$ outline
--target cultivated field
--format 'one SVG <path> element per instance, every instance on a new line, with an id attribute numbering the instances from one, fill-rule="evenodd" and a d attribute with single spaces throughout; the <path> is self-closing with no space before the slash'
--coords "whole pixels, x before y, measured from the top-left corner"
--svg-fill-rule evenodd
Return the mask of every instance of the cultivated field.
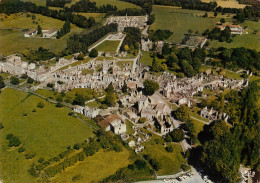
<path id="1" fill-rule="evenodd" d="M 118 47 L 120 43 L 120 41 L 116 41 L 106 40 L 105 41 L 96 47 L 94 48 L 97 49 L 99 51 L 105 52 L 116 53 Z"/>
<path id="2" fill-rule="evenodd" d="M 247 5 L 243 4 L 238 4 L 240 3 L 236 0 L 202 0 L 202 2 L 207 2 L 205 3 L 213 2 L 217 2 L 217 5 L 220 6 L 224 8 L 243 8 Z"/>
<path id="3" fill-rule="evenodd" d="M 62 108 L 56 108 L 55 106 L 40 98 L 26 93 L 11 89 L 4 89 L 0 95 L 0 121 L 3 123 L 4 127 L 1 131 L 0 136 L 0 155 L 1 153 L 0 159 L 1 163 L 0 168 L 1 175 L 0 178 L 5 182 L 30 183 L 35 181 L 31 175 L 29 175 L 28 170 L 31 164 L 36 161 L 41 157 L 47 159 L 52 158 L 62 152 L 65 151 L 68 146 L 72 146 L 76 143 L 81 143 L 87 138 L 93 136 L 93 130 L 84 123 L 75 118 L 67 115 L 70 109 L 64 107 Z M 21 140 L 22 144 L 16 148 L 9 148 L 8 143 L 6 139 L 6 135 L 12 133 Z M 26 160 L 24 156 L 26 154 L 35 154 L 35 158 L 31 160 Z M 19 153 L 18 148 L 22 146 L 26 148 L 25 153 Z M 43 102 L 45 106 L 42 108 L 37 108 L 38 102 Z M 37 112 L 32 112 L 34 108 Z M 27 113 L 27 117 L 23 115 Z"/>
<path id="4" fill-rule="evenodd" d="M 101 6 L 103 5 L 110 4 L 114 6 L 118 6 L 117 7 L 119 10 L 129 8 L 139 8 L 140 10 L 140 7 L 136 5 L 131 3 L 125 2 L 118 0 L 90 0 L 96 2 L 97 4 L 97 6 Z"/>
<path id="5" fill-rule="evenodd" d="M 68 37 L 74 33 L 79 33 L 84 29 L 79 28 L 72 24 L 71 27 L 71 32 L 59 39 L 51 39 L 29 38 L 25 38 L 24 35 L 25 31 L 21 29 L 28 29 L 37 28 L 38 24 L 33 23 L 33 21 L 31 17 L 26 18 L 26 14 L 16 14 L 3 19 L 3 21 L 0 21 L 0 28 L 18 28 L 22 30 L 8 30 L 0 29 L 0 42 L 1 40 L 0 49 L 0 54 L 9 55 L 18 52 L 22 53 L 31 49 L 35 50 L 40 47 L 46 48 L 55 53 L 59 53 L 66 48 L 66 41 Z M 63 26 L 64 22 L 59 20 L 44 16 L 35 14 L 36 18 L 35 20 L 41 25 L 42 29 L 59 29 Z"/>
<path id="6" fill-rule="evenodd" d="M 189 29 L 191 29 L 194 34 L 197 30 L 200 34 L 202 33 L 207 29 L 213 29 L 218 21 L 220 20 L 221 16 L 220 14 L 217 18 L 210 18 L 213 14 L 214 13 L 209 13 L 210 17 L 206 18 L 201 17 L 206 13 L 202 11 L 181 9 L 174 7 L 164 7 L 154 6 L 153 9 L 153 14 L 154 12 L 156 18 L 150 29 L 152 30 L 161 29 L 166 29 L 171 30 L 174 34 L 167 40 L 171 42 L 180 43 L 183 39 L 186 33 L 187 34 Z M 229 15 L 224 15 L 227 16 Z"/>

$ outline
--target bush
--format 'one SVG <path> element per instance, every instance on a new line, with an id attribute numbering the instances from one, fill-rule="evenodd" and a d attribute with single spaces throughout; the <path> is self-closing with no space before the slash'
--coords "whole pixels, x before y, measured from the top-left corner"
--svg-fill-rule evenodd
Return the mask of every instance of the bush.
<path id="1" fill-rule="evenodd" d="M 43 102 L 39 102 L 37 105 L 38 108 L 43 108 L 45 106 Z"/>
<path id="2" fill-rule="evenodd" d="M 63 106 L 63 104 L 59 102 L 56 104 L 57 109 L 58 108 L 62 108 Z"/>
<path id="3" fill-rule="evenodd" d="M 84 54 L 82 53 L 80 53 L 77 58 L 79 60 L 83 60 L 84 58 Z"/>
<path id="4" fill-rule="evenodd" d="M 44 158 L 39 158 L 38 161 L 39 163 L 43 163 L 44 162 Z"/>
<path id="5" fill-rule="evenodd" d="M 36 109 L 33 109 L 32 112 L 36 112 Z"/>
<path id="6" fill-rule="evenodd" d="M 190 166 L 185 164 L 183 164 L 182 163 L 181 168 L 183 171 L 187 171 L 190 170 Z"/>
<path id="7" fill-rule="evenodd" d="M 152 167 L 157 171 L 160 169 L 161 169 L 161 165 L 160 164 L 157 160 L 153 159 L 150 159 L 149 162 Z"/>
<path id="8" fill-rule="evenodd" d="M 174 149 L 172 145 L 168 145 L 170 146 L 166 146 L 166 148 L 165 148 L 167 152 L 173 152 Z"/>
<path id="9" fill-rule="evenodd" d="M 0 129 L 3 129 L 4 127 L 2 123 L 0 123 Z"/>
<path id="10" fill-rule="evenodd" d="M 34 81 L 35 80 L 30 77 L 28 77 L 27 82 L 27 83 L 32 84 Z"/>
<path id="11" fill-rule="evenodd" d="M 79 144 L 75 144 L 73 147 L 74 149 L 79 150 L 80 148 Z"/>
<path id="12" fill-rule="evenodd" d="M 15 136 L 13 134 L 9 134 L 6 136 L 6 140 L 9 140 Z"/>
<path id="13" fill-rule="evenodd" d="M 53 83 L 49 83 L 48 82 L 47 87 L 52 88 L 54 87 L 54 84 Z"/>
<path id="14" fill-rule="evenodd" d="M 31 159 L 35 157 L 35 155 L 33 154 L 25 154 L 25 159 Z"/>
<path id="15" fill-rule="evenodd" d="M 144 93 L 145 95 L 149 95 L 149 96 L 153 95 L 155 91 L 159 89 L 159 83 L 155 81 L 149 80 L 145 80 L 144 83 Z"/>
<path id="16" fill-rule="evenodd" d="M 94 58 L 98 56 L 98 52 L 95 48 L 91 50 L 89 54 L 89 57 L 93 57 Z"/>
<path id="17" fill-rule="evenodd" d="M 134 163 L 138 170 L 144 169 L 146 166 L 146 162 L 144 160 L 138 159 L 134 162 Z"/>
<path id="18" fill-rule="evenodd" d="M 27 79 L 28 77 L 28 75 L 26 74 L 22 74 L 21 77 L 23 79 Z"/>
<path id="19" fill-rule="evenodd" d="M 21 142 L 18 137 L 14 136 L 10 139 L 9 138 L 9 143 L 8 146 L 10 147 L 14 147 L 12 146 L 17 147 L 21 144 Z"/>
<path id="20" fill-rule="evenodd" d="M 21 153 L 25 151 L 25 148 L 24 147 L 20 147 L 18 150 L 19 153 Z"/>
<path id="21" fill-rule="evenodd" d="M 12 76 L 10 80 L 10 83 L 13 85 L 18 85 L 20 82 L 18 78 L 14 76 Z"/>

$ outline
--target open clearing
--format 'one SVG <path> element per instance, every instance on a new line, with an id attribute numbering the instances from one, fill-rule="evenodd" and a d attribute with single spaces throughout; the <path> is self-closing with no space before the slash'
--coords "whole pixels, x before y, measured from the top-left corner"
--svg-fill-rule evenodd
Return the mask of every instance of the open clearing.
<path id="1" fill-rule="evenodd" d="M 236 0 L 202 0 L 202 2 L 207 2 L 205 3 L 213 2 L 217 2 L 217 5 L 220 6 L 224 8 L 243 8 L 247 5 L 243 4 L 238 4 L 240 3 Z"/>
<path id="2" fill-rule="evenodd" d="M 136 5 L 131 3 L 125 2 L 118 0 L 90 0 L 96 2 L 98 7 L 103 5 L 110 4 L 114 6 L 117 6 L 118 10 L 120 10 L 128 8 L 136 8 L 140 9 L 142 8 Z"/>
<path id="3" fill-rule="evenodd" d="M 120 41 L 116 41 L 106 40 L 105 41 L 96 47 L 94 48 L 97 49 L 98 51 L 105 52 L 116 53 L 118 47 L 120 43 Z"/>
<path id="4" fill-rule="evenodd" d="M 26 93 L 6 88 L 0 95 L 0 121 L 3 123 L 4 127 L 1 131 L 0 136 L 0 141 L 1 147 L 0 151 L 1 157 L 0 155 L 1 166 L 0 164 L 1 179 L 6 182 L 34 182 L 33 177 L 29 175 L 28 171 L 30 164 L 38 160 L 38 158 L 42 157 L 46 159 L 53 157 L 65 150 L 67 146 L 72 146 L 76 143 L 82 142 L 87 138 L 93 136 L 93 130 L 78 119 L 67 115 L 70 109 L 64 107 L 62 108 L 56 108 L 54 104 L 51 104 L 40 98 L 33 95 L 29 95 Z M 11 133 L 18 137 L 22 143 L 21 145 L 26 149 L 24 153 L 18 153 L 17 148 L 9 148 L 5 136 L 10 133 Z M 28 153 L 29 154 L 35 154 L 36 158 L 27 161 L 23 155 Z M 44 108 L 38 108 L 36 107 L 39 102 L 43 102 L 45 106 Z M 31 111 L 36 108 L 36 113 Z M 27 116 L 23 116 L 26 112 Z"/>
<path id="5" fill-rule="evenodd" d="M 188 32 L 189 28 L 190 29 L 194 32 L 193 33 L 197 31 L 201 34 L 202 33 L 207 29 L 213 29 L 222 16 L 220 15 L 216 18 L 210 18 L 213 14 L 214 13 L 209 13 L 209 18 L 205 18 L 201 17 L 206 13 L 204 11 L 192 10 L 181 9 L 177 8 L 173 8 L 154 6 L 153 8 L 153 12 L 155 15 L 155 21 L 151 26 L 150 30 L 165 29 L 172 30 L 173 34 L 168 40 L 168 41 L 176 43 L 180 43 Z M 229 15 L 224 15 L 227 16 Z"/>
<path id="6" fill-rule="evenodd" d="M 114 174 L 118 169 L 125 167 L 130 163 L 128 159 L 129 155 L 129 153 L 124 147 L 123 152 L 108 151 L 106 152 L 103 151 L 97 152 L 94 156 L 88 157 L 82 162 L 77 163 L 76 165 L 68 169 L 60 174 L 51 181 L 51 182 L 56 183 L 73 182 L 72 179 L 75 175 L 76 176 L 80 177 L 78 182 L 84 182 L 84 183 L 101 181 L 105 178 L 109 176 Z"/>
<path id="7" fill-rule="evenodd" d="M 96 22 L 101 22 L 103 24 L 104 23 L 106 19 L 103 17 L 105 17 L 105 13 L 77 13 L 80 15 L 84 16 L 88 18 L 93 17 L 94 18 Z"/>
<path id="8" fill-rule="evenodd" d="M 4 55 L 8 55 L 19 52 L 21 53 L 26 52 L 31 49 L 35 50 L 39 47 L 46 48 L 53 52 L 57 54 L 66 48 L 66 41 L 68 37 L 74 33 L 79 33 L 84 29 L 79 28 L 72 24 L 71 27 L 71 32 L 59 39 L 52 39 L 30 38 L 25 38 L 24 35 L 25 32 L 21 30 L 6 30 L 0 29 L 0 38 L 1 42 L 0 47 L 0 54 Z M 17 15 L 12 15 L 6 18 L 0 22 L 0 28 L 15 28 L 26 29 L 37 28 L 38 25 L 33 23 L 31 17 L 27 18 L 25 14 L 15 14 Z M 42 27 L 42 29 L 59 29 L 63 26 L 64 22 L 59 20 L 44 16 L 36 14 L 36 20 Z"/>

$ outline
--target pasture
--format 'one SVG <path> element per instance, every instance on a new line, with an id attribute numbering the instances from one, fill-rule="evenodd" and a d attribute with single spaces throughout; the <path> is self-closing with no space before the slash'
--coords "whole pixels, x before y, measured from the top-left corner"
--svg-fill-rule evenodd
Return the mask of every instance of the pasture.
<path id="1" fill-rule="evenodd" d="M 0 121 L 3 123 L 4 127 L 1 131 L 0 136 L 0 143 L 1 147 L 0 152 L 0 163 L 1 161 L 0 170 L 1 174 L 0 179 L 6 182 L 15 182 L 19 183 L 30 182 L 35 182 L 35 180 L 28 172 L 31 163 L 36 162 L 41 157 L 45 159 L 52 158 L 65 150 L 68 146 L 72 146 L 76 143 L 81 143 L 87 138 L 94 136 L 92 129 L 84 123 L 76 118 L 69 116 L 70 109 L 65 107 L 61 108 L 56 108 L 54 104 L 51 104 L 41 98 L 16 90 L 7 88 L 3 90 L 0 96 Z M 6 135 L 12 133 L 21 140 L 22 144 L 17 148 L 10 148 L 6 139 Z M 33 154 L 36 156 L 31 160 L 26 160 L 24 156 L 26 154 Z M 18 150 L 20 146 L 25 148 L 25 153 L 19 153 Z M 36 105 L 40 102 L 44 103 L 44 107 L 39 109 Z M 36 112 L 32 112 L 35 108 Z"/>
<path id="2" fill-rule="evenodd" d="M 208 13 L 209 17 L 205 18 L 201 17 L 205 14 L 205 12 L 196 10 L 192 10 L 180 9 L 175 7 L 155 6 L 153 8 L 153 12 L 155 15 L 155 22 L 151 25 L 150 29 L 152 30 L 163 29 L 167 29 L 173 32 L 173 34 L 168 40 L 169 42 L 180 43 L 188 32 L 189 29 L 193 31 L 194 34 L 197 30 L 201 35 L 206 29 L 213 29 L 218 21 L 222 18 L 222 15 L 217 16 L 219 17 L 213 18 L 213 13 Z M 227 17 L 226 19 L 228 19 L 228 14 Z"/>

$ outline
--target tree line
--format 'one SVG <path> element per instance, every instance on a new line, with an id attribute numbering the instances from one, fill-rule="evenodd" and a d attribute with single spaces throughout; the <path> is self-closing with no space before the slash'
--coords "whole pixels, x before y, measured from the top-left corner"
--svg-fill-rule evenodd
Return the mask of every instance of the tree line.
<path id="1" fill-rule="evenodd" d="M 82 28 L 89 28 L 95 24 L 96 23 L 94 18 L 93 17 L 87 18 L 84 16 L 76 14 L 73 13 L 68 11 L 62 10 L 56 11 L 58 10 L 52 10 L 45 6 L 37 6 L 36 4 L 29 2 L 23 2 L 19 0 L 5 0 L 1 2 L 0 7 L 0 13 L 10 14 L 22 12 L 26 11 L 29 12 L 43 15 L 49 17 L 50 17 L 64 21 L 69 21 L 74 24 Z"/>
<path id="2" fill-rule="evenodd" d="M 46 6 L 57 7 L 61 7 L 61 8 L 65 6 L 65 4 L 70 3 L 71 3 L 72 0 L 46 0 Z"/>
<path id="3" fill-rule="evenodd" d="M 67 43 L 67 47 L 65 51 L 66 53 L 70 54 L 72 53 L 83 52 L 84 54 L 88 52 L 88 47 L 94 43 L 107 34 L 111 32 L 117 32 L 117 29 L 118 25 L 116 24 L 111 24 L 104 26 L 93 31 L 89 33 L 87 33 L 75 34 L 68 39 Z"/>
<path id="4" fill-rule="evenodd" d="M 61 29 L 57 32 L 57 37 L 56 35 L 57 39 L 58 39 L 70 32 L 71 27 L 70 26 L 70 22 L 68 21 L 66 21 Z"/>

